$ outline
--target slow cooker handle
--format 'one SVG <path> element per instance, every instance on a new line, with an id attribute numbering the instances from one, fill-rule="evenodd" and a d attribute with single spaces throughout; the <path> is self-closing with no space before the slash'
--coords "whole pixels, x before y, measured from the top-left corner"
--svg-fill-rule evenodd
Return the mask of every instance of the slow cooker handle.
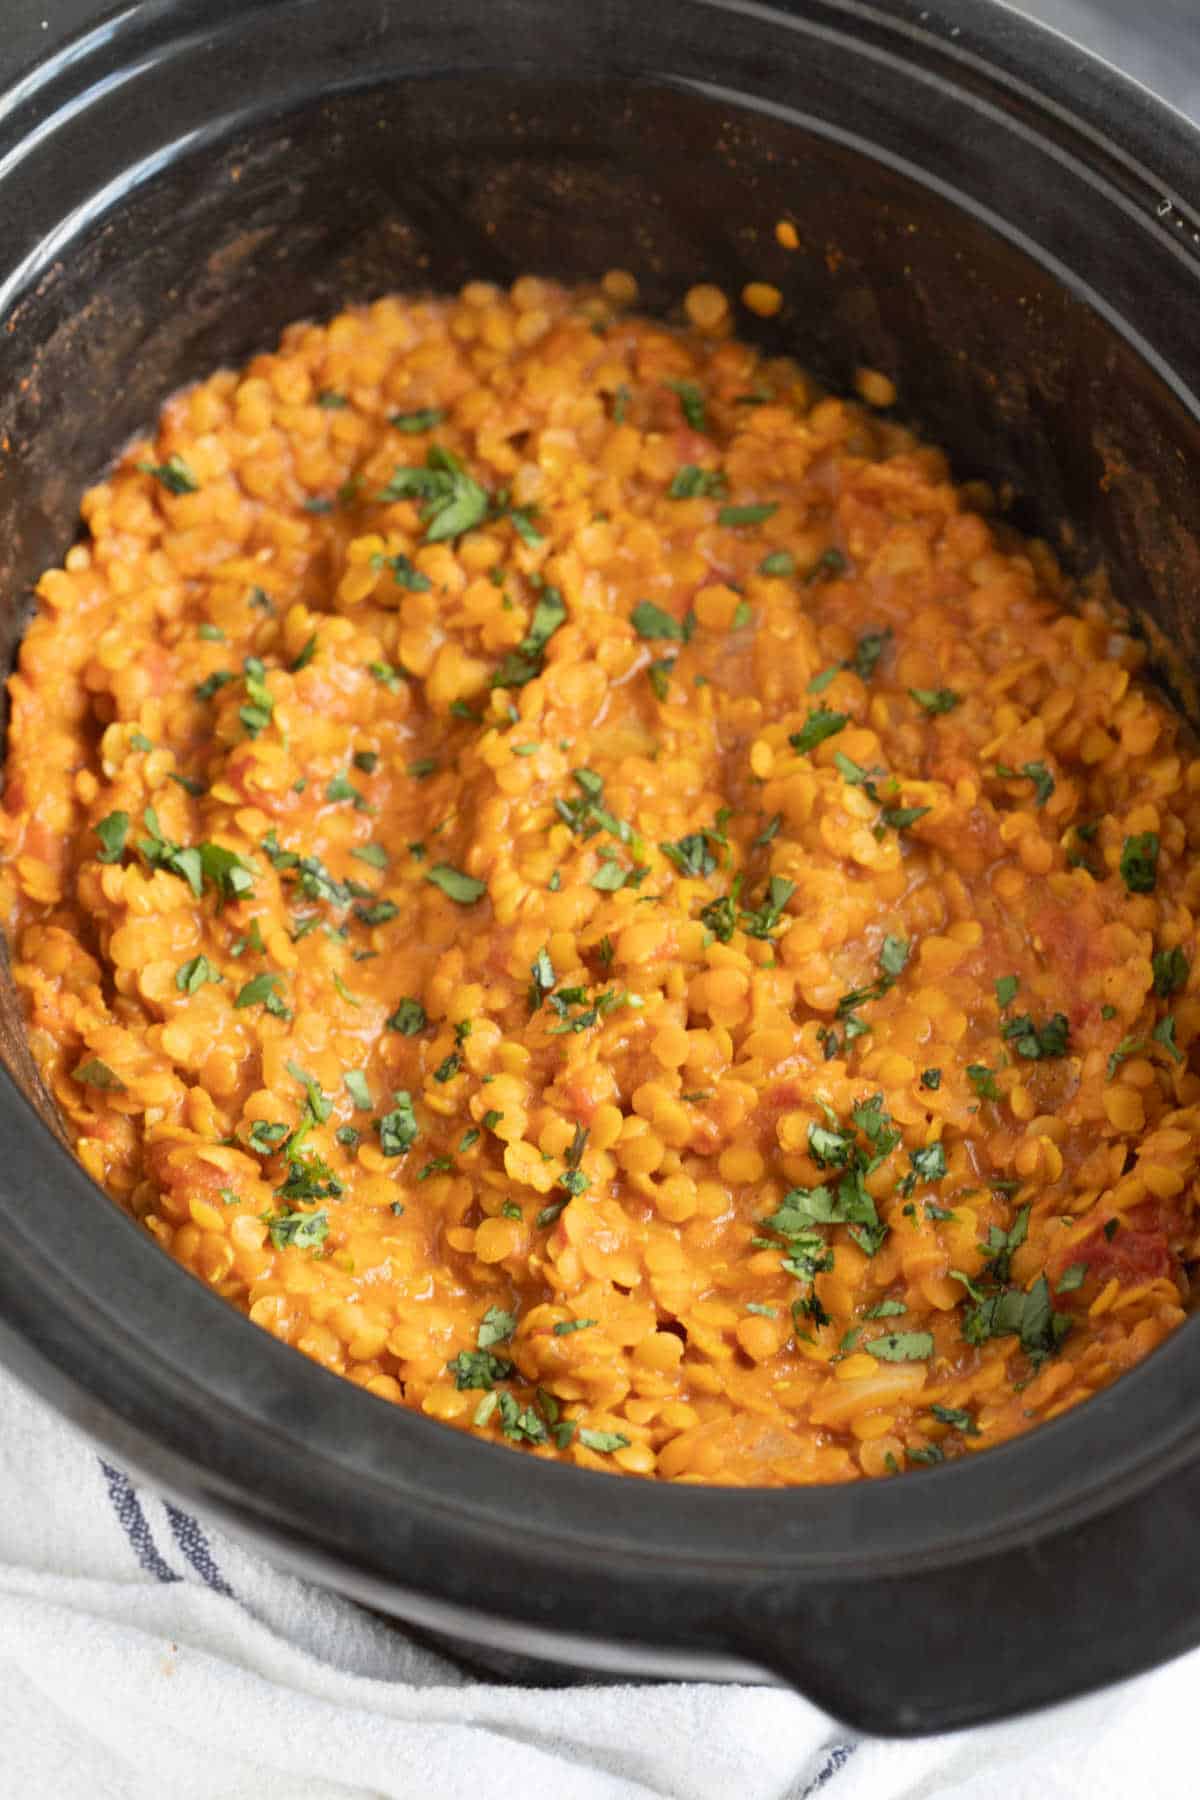
<path id="1" fill-rule="evenodd" d="M 915 1566 L 903 1576 L 821 1580 L 793 1589 L 756 1589 L 739 1610 L 735 1645 L 847 1725 L 881 1736 L 914 1736 L 953 1730 L 1060 1702 L 1142 1672 L 1200 1643 L 1200 1565 L 1195 1528 L 1200 1512 L 1200 1465 L 1197 1461 L 1103 1516 L 962 1565 L 937 1568 Z"/>

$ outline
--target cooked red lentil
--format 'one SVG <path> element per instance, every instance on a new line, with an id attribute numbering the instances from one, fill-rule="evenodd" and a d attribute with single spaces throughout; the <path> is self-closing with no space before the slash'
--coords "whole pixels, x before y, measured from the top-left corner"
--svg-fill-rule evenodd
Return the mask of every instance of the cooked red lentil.
<path id="1" fill-rule="evenodd" d="M 637 284 L 620 273 L 585 295 L 530 279 L 441 301 L 390 300 L 286 331 L 280 350 L 181 394 L 82 505 L 89 537 L 44 577 L 11 692 L 2 896 L 34 1054 L 86 1168 L 178 1261 L 267 1330 L 386 1401 L 580 1465 L 678 1481 L 784 1485 L 877 1476 L 987 1448 L 1084 1399 L 1142 1358 L 1184 1318 L 1196 1220 L 1200 1088 L 1187 1063 L 1200 1023 L 1194 963 L 1200 767 L 1177 717 L 1137 679 L 1141 649 L 1062 579 L 1048 553 L 989 521 L 987 495 L 954 487 L 942 455 L 873 413 L 896 398 L 886 377 L 864 370 L 848 405 L 732 338 L 732 307 L 713 287 L 691 290 L 684 332 L 626 314 Z"/>

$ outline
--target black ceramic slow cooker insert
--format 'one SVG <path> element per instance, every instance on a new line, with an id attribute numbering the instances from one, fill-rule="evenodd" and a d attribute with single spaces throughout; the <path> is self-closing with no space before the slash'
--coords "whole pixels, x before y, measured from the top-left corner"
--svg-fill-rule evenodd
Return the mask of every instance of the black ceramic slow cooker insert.
<path id="1" fill-rule="evenodd" d="M 532 271 L 576 281 L 616 266 L 636 270 L 646 306 L 668 312 L 694 280 L 776 282 L 786 309 L 756 334 L 842 389 L 863 363 L 895 378 L 908 416 L 953 453 L 957 475 L 1012 487 L 1016 523 L 1054 538 L 1078 571 L 1104 564 L 1117 594 L 1145 623 L 1175 690 L 1188 701 L 1199 665 L 1200 222 L 1189 200 L 1200 164 L 1200 136 L 1146 94 L 990 0 L 793 0 L 439 0 L 144 0 L 95 19 L 94 4 L 57 7 L 53 33 L 19 0 L 0 51 L 0 651 L 10 667 L 36 575 L 72 541 L 81 491 L 174 387 L 269 345 L 285 322 L 398 289 L 440 289 Z M 261 1332 L 173 1264 L 83 1175 L 38 1102 L 10 982 L 0 981 L 8 1077 L 0 1076 L 0 1352 L 14 1369 L 128 1463 L 299 1571 L 415 1622 L 608 1670 L 724 1677 L 771 1673 L 858 1726 L 896 1734 L 949 1728 L 1033 1707 L 1141 1670 L 1200 1641 L 1200 1321 L 1099 1398 L 1016 1443 L 899 1481 L 783 1491 L 676 1488 L 547 1465 L 374 1400 Z M 802 249 L 789 255 L 773 238 L 777 219 L 793 219 Z"/>

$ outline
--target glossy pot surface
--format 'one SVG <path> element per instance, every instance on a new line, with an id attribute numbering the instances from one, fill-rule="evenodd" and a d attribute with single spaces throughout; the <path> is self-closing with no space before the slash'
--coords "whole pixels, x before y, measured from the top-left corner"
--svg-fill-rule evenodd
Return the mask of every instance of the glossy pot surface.
<path id="1" fill-rule="evenodd" d="M 11 664 L 36 574 L 70 544 L 82 489 L 179 384 L 268 345 L 286 321 L 384 293 L 536 271 L 570 280 L 633 267 L 648 307 L 668 312 L 693 280 L 777 282 L 788 304 L 758 335 L 843 388 L 861 363 L 894 376 L 908 414 L 954 455 L 957 472 L 1012 486 L 1016 521 L 1054 537 L 1080 570 L 1099 564 L 1150 635 L 1164 677 L 1191 710 L 1199 661 L 1200 221 L 1188 204 L 1200 138 L 1150 97 L 989 0 L 798 0 L 772 8 L 731 0 L 441 0 L 149 0 L 94 19 L 94 7 L 60 8 L 52 44 L 21 1 L 0 74 L 0 654 Z M 1153 1665 L 1200 1640 L 1200 1562 L 1187 1551 L 1200 1498 L 1200 1324 L 1190 1324 L 1116 1388 L 1018 1443 L 901 1481 L 783 1492 L 652 1485 L 543 1464 L 378 1402 L 260 1332 L 175 1266 L 92 1185 L 63 1146 L 31 1074 L 11 984 L 0 981 L 0 1030 L 12 1079 L 0 1077 L 0 1353 L 53 1402 L 156 1482 L 257 1540 L 272 1557 L 390 1612 L 491 1643 L 634 1672 L 778 1676 L 860 1727 L 899 1734 L 949 1728 L 1043 1704 Z M 781 216 L 795 221 L 802 249 L 788 255 L 772 231 Z"/>

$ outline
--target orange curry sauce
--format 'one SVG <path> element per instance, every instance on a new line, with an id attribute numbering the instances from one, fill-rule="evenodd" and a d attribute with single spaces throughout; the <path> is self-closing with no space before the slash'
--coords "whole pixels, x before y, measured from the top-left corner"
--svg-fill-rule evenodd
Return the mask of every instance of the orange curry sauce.
<path id="1" fill-rule="evenodd" d="M 12 688 L 0 892 L 33 1052 L 84 1166 L 181 1264 L 262 1327 L 386 1401 L 584 1467 L 692 1482 L 794 1484 L 883 1475 L 985 1449 L 1088 1397 L 1144 1356 L 1183 1319 L 1197 1238 L 1196 977 L 1200 768 L 1177 716 L 1137 678 L 1141 649 L 949 475 L 944 457 L 865 405 L 823 397 L 798 370 L 736 341 L 724 297 L 695 290 L 684 332 L 628 314 L 634 282 L 620 275 L 585 294 L 529 278 L 440 301 L 396 298 L 285 332 L 280 350 L 181 394 L 82 505 L 88 537 L 44 577 Z M 891 383 L 867 371 L 859 392 L 886 409 Z"/>

